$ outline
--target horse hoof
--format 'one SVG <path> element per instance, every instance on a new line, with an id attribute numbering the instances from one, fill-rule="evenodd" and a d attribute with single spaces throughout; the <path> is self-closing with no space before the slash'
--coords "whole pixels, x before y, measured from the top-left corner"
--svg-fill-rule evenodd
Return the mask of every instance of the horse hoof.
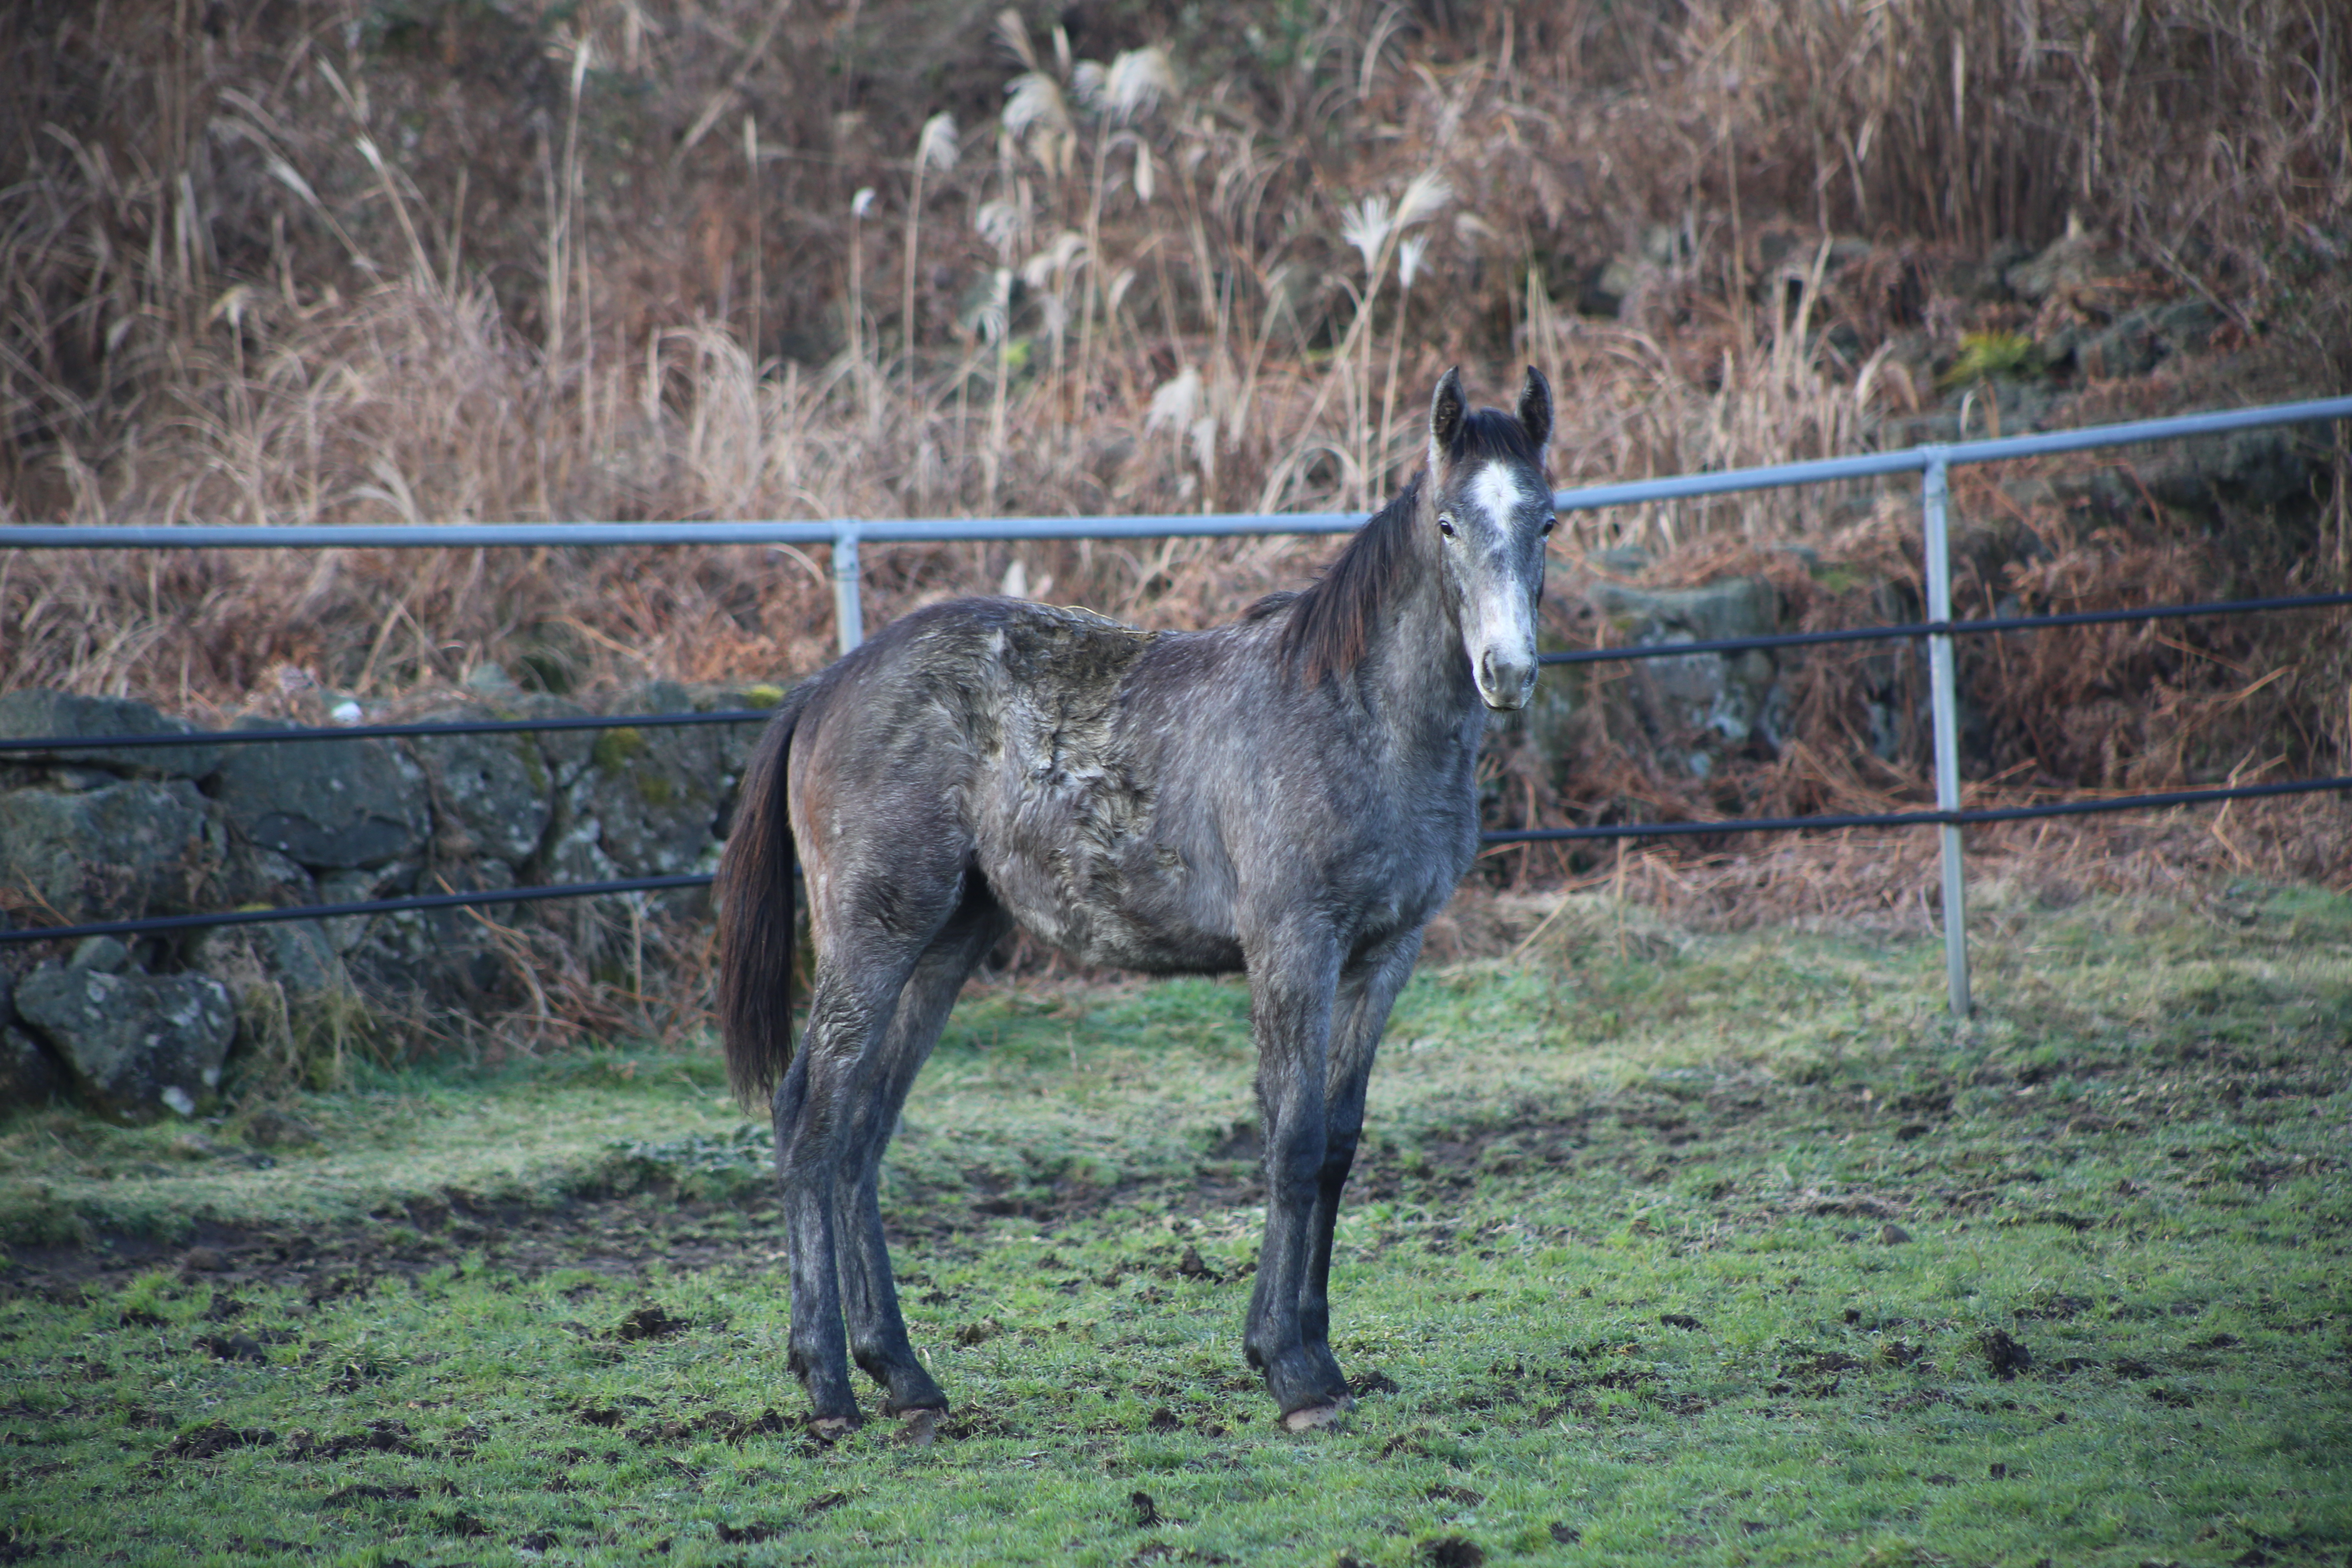
<path id="1" fill-rule="evenodd" d="M 1353 1399 L 1344 1396 L 1338 1401 L 1308 1406 L 1285 1414 L 1281 1418 L 1281 1425 L 1288 1432 L 1300 1433 L 1329 1427 L 1338 1424 L 1353 1405 Z"/>
<path id="2" fill-rule="evenodd" d="M 898 1428 L 892 1440 L 900 1445 L 910 1447 L 929 1447 L 935 1442 L 942 1412 L 934 1408 L 924 1407 L 908 1410 L 900 1416 Z"/>
<path id="3" fill-rule="evenodd" d="M 858 1428 L 861 1423 L 856 1417 L 814 1417 L 809 1420 L 807 1427 L 810 1436 L 822 1444 L 829 1446 L 845 1438 Z"/>

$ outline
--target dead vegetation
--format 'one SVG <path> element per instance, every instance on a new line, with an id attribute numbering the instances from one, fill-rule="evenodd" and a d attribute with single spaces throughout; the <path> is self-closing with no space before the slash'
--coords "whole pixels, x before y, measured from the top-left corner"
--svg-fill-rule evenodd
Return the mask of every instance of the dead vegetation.
<path id="1" fill-rule="evenodd" d="M 1567 483 L 1800 458 L 1899 440 L 1952 378 L 1984 380 L 1977 418 L 2003 416 L 1990 360 L 2159 299 L 2204 299 L 2222 317 L 2210 351 L 2143 379 L 2076 378 L 2078 421 L 2351 383 L 2352 31 L 2326 0 L 1977 0 L 1918 6 L 1549 4 L 1487 10 L 1326 0 L 1266 13 L 1107 3 L 1047 13 L 910 0 L 861 6 L 602 0 L 576 6 L 425 0 L 208 5 L 110 0 L 91 11 L 20 8 L 0 22 L 0 520 L 148 523 L 928 515 L 1363 507 L 1413 465 L 1421 388 L 1449 362 L 1488 388 L 1529 360 L 1563 389 L 1555 477 Z M 127 693 L 216 719 L 321 686 L 387 705 L 492 660 L 542 688 L 798 676 L 834 646 L 821 552 L 581 551 L 0 556 L 0 684 Z M 1980 801 L 2352 770 L 2342 617 L 2084 629 L 1979 646 L 1968 665 Z M 2017 472 L 1963 474 L 1962 613 L 2076 608 L 2331 587 L 2352 582 L 2352 522 L 2341 485 L 2249 519 L 2022 493 Z M 1856 681 L 1898 648 L 1822 651 L 1793 673 L 1790 739 L 1703 782 L 1662 772 L 1595 689 L 1571 763 L 1500 749 L 1491 780 L 1496 825 L 1888 807 L 1924 797 L 1924 712 L 1911 675 L 1891 758 L 1860 743 Z M 1641 542 L 1656 585 L 1760 573 L 1802 627 L 1888 619 L 1916 605 L 1916 529 L 1905 498 L 1811 489 L 1575 518 L 1570 552 Z M 974 590 L 1081 602 L 1150 626 L 1202 625 L 1307 573 L 1328 546 L 1278 541 L 870 548 L 869 621 Z M 1801 844 L 1637 851 L 1629 873 L 1784 896 L 1789 871 L 1913 887 L 1905 855 Z M 2239 813 L 2228 863 L 2342 875 L 2343 809 L 2322 804 Z M 2070 232 L 2133 263 L 2017 299 L 1999 268 Z M 1520 849 L 1492 859 L 1506 879 L 1617 873 L 1614 857 Z"/>

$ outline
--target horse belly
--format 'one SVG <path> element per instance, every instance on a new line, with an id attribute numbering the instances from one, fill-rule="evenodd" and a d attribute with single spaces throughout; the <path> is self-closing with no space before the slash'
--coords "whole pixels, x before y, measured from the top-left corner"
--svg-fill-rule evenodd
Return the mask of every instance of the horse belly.
<path id="1" fill-rule="evenodd" d="M 1088 791 L 1030 791 L 1018 807 L 983 822 L 978 847 L 982 871 L 997 900 L 1030 934 L 1085 963 L 1158 973 L 1221 973 L 1241 967 L 1240 946 L 1232 921 L 1232 899 L 1178 850 L 1153 838 L 1149 816 Z"/>
<path id="2" fill-rule="evenodd" d="M 1155 973 L 1226 973 L 1242 968 L 1241 947 L 1233 923 L 1231 895 L 1221 896 L 1172 849 L 1140 845 L 1118 873 L 1098 879 L 1097 895 L 1087 906 L 1089 927 L 1084 946 L 1076 950 L 1088 962 Z"/>

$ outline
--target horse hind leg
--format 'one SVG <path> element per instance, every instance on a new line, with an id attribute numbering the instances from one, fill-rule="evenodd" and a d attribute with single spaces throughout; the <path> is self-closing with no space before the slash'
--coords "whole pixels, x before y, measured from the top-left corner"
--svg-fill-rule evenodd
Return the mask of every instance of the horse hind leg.
<path id="1" fill-rule="evenodd" d="M 818 1429 L 855 1427 L 860 1417 L 850 1384 L 836 1265 L 835 1196 L 841 1182 L 847 1133 L 861 1099 L 864 1060 L 887 1026 L 908 968 L 848 970 L 821 962 L 799 1050 L 775 1096 L 774 1108 L 776 1160 L 792 1282 L 788 1366 L 804 1385 Z"/>
<path id="2" fill-rule="evenodd" d="M 903 993 L 936 934 L 951 922 L 963 900 L 963 881 L 951 851 L 926 866 L 901 860 L 887 873 L 859 866 L 853 856 L 833 856 L 825 875 L 814 871 L 809 881 L 828 890 L 812 910 L 817 970 L 800 1048 L 775 1098 L 776 1159 L 791 1276 L 790 1369 L 803 1382 L 819 1428 L 854 1426 L 860 1420 L 849 1377 L 848 1343 L 844 1326 L 843 1274 L 862 1281 L 867 1274 L 843 1262 L 865 1250 L 855 1226 L 846 1236 L 837 1222 L 866 1171 L 877 1125 L 877 1099 L 902 1093 L 912 1068 L 895 1069 L 887 1052 Z M 862 1322 L 869 1307 L 861 1296 L 857 1305 Z"/>
<path id="3" fill-rule="evenodd" d="M 886 1391 L 886 1414 L 946 1410 L 949 1402 L 909 1343 L 897 1296 L 878 1204 L 880 1163 L 916 1075 L 932 1051 L 965 978 L 1013 923 L 985 890 L 975 887 L 957 913 L 925 950 L 906 984 L 850 1128 L 834 1219 L 849 1352 L 857 1365 Z"/>

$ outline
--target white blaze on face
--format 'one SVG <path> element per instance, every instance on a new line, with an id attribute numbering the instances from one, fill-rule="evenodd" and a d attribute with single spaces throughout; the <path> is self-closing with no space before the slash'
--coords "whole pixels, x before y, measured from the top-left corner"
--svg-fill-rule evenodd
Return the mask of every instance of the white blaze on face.
<path id="1" fill-rule="evenodd" d="M 1493 708 L 1517 709 L 1525 700 L 1526 682 L 1535 667 L 1536 641 L 1532 603 L 1517 578 L 1517 522 L 1524 510 L 1542 499 L 1526 486 L 1515 466 L 1498 460 L 1486 463 L 1466 486 L 1466 497 L 1480 516 L 1471 532 L 1474 543 L 1497 569 L 1490 575 L 1481 573 L 1484 589 L 1473 609 L 1473 624 L 1465 627 L 1466 647 L 1484 698 Z"/>
<path id="2" fill-rule="evenodd" d="M 1517 511 L 1538 499 L 1521 482 L 1515 467 L 1498 459 L 1486 464 L 1472 480 L 1467 491 L 1498 536 L 1508 537 Z"/>

